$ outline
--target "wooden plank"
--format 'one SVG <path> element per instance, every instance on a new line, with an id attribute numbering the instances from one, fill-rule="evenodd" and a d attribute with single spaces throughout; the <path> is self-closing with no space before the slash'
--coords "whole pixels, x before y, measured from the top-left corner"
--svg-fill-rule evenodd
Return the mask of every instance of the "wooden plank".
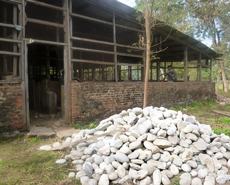
<path id="1" fill-rule="evenodd" d="M 85 48 L 75 47 L 71 47 L 72 50 L 86 51 L 91 52 L 101 53 L 110 54 L 114 54 L 114 52 L 111 52 L 102 50 L 98 50 Z"/>
<path id="2" fill-rule="evenodd" d="M 28 76 L 28 49 L 27 44 L 28 44 L 25 40 L 24 44 L 24 48 L 23 46 L 24 52 L 23 68 L 24 66 L 23 73 L 24 88 L 25 92 L 25 99 L 23 104 L 25 104 L 25 109 L 24 107 L 25 111 L 24 118 L 26 121 L 27 130 L 29 130 L 30 126 L 30 122 L 29 107 L 29 84 L 28 79 L 29 81 Z"/>
<path id="3" fill-rule="evenodd" d="M 71 61 L 72 57 L 73 59 L 73 53 L 71 49 L 72 46 L 73 48 L 73 42 L 71 38 L 73 35 L 73 23 L 72 18 L 73 17 L 69 16 L 69 36 L 68 40 L 69 44 L 69 48 L 70 58 L 69 57 L 71 64 L 71 73 L 70 82 L 73 78 L 74 80 L 74 66 L 72 62 Z M 72 13 L 72 0 L 70 0 L 69 3 L 69 13 Z"/>
<path id="4" fill-rule="evenodd" d="M 11 28 L 15 28 L 15 25 L 6 23 L 0 23 L 0 26 L 5 27 Z"/>
<path id="5" fill-rule="evenodd" d="M 50 45 L 66 46 L 69 44 L 66 43 L 59 42 L 49 41 L 44 40 L 32 39 L 27 39 L 30 44 L 32 43 L 36 43 Z"/>
<path id="6" fill-rule="evenodd" d="M 120 131 L 124 132 L 126 130 L 123 128 L 118 128 L 120 129 L 116 129 L 110 132 L 106 132 L 102 134 L 94 136 L 84 139 L 82 139 L 72 143 L 67 143 L 63 144 L 60 146 L 52 148 L 53 152 L 54 151 L 64 150 L 72 146 L 76 146 L 81 143 L 84 142 L 90 141 L 92 140 L 96 140 L 96 139 L 101 137 L 103 136 L 112 135 L 116 133 L 117 132 L 122 132 Z"/>
<path id="7" fill-rule="evenodd" d="M 172 35 L 169 35 L 169 33 L 163 30 L 158 27 L 159 28 L 155 29 L 152 30 L 162 34 L 166 36 L 168 36 L 168 38 L 179 42 L 185 45 L 190 48 L 194 49 L 194 50 L 199 52 L 210 58 L 212 58 L 214 57 L 208 54 L 210 53 L 208 53 L 203 50 L 199 49 L 194 45 L 188 42 L 184 39 L 181 39 Z"/>
<path id="8" fill-rule="evenodd" d="M 40 2 L 33 0 L 27 0 L 27 2 L 33 4 L 44 7 L 52 9 L 61 11 L 65 11 L 66 9 L 67 8 L 60 7 L 53 5 L 41 2 Z"/>
<path id="9" fill-rule="evenodd" d="M 75 62 L 88 63 L 97 64 L 108 65 L 112 65 L 113 67 L 114 63 L 113 62 L 109 62 L 97 61 L 91 60 L 77 59 L 73 59 L 70 61 Z"/>
<path id="10" fill-rule="evenodd" d="M 21 44 L 22 41 L 15 39 L 17 40 L 12 39 L 0 38 L 0 41 L 5 42 L 9 42 Z"/>
<path id="11" fill-rule="evenodd" d="M 6 55 L 17 56 L 21 56 L 21 53 L 14 52 L 4 51 L 0 51 L 0 55 Z"/>
<path id="12" fill-rule="evenodd" d="M 70 69 L 71 71 L 71 62 L 70 57 L 71 59 L 70 50 L 70 43 L 69 20 L 69 14 L 70 14 L 68 6 L 68 0 L 63 0 L 63 8 L 66 9 L 67 9 L 67 11 L 63 11 L 63 16 L 64 34 L 64 42 L 68 45 L 64 46 L 64 55 L 63 53 L 64 61 L 64 85 L 65 91 L 64 89 L 65 97 L 65 122 L 68 123 L 69 123 L 71 118 L 70 119 L 71 103 L 71 89 L 70 84 L 71 74 Z"/>
<path id="13" fill-rule="evenodd" d="M 71 37 L 71 40 L 78 40 L 88 42 L 103 44 L 108 45 L 115 45 L 111 42 L 101 41 L 97 40 L 84 38 L 76 37 Z M 116 42 L 115 46 L 116 45 L 117 47 L 132 48 L 130 49 L 141 50 L 145 50 L 145 48 L 136 47 L 127 45 L 117 44 Z"/>
<path id="14" fill-rule="evenodd" d="M 135 66 L 144 67 L 144 65 L 137 64 L 125 63 L 117 63 L 118 66 Z"/>
<path id="15" fill-rule="evenodd" d="M 211 111 L 225 116 L 226 116 L 230 117 L 230 113 L 225 111 L 213 110 Z"/>
<path id="16" fill-rule="evenodd" d="M 40 20 L 31 18 L 26 18 L 27 23 L 28 22 L 44 25 L 51 26 L 55 27 L 64 28 L 64 25 L 62 24 L 52 22 Z"/>
<path id="17" fill-rule="evenodd" d="M 113 11 L 113 37 L 114 51 L 114 61 L 115 67 L 114 65 L 115 71 L 115 82 L 118 82 L 118 77 L 117 62 L 117 53 L 116 38 L 116 27 L 115 23 L 116 25 L 115 14 Z"/>
<path id="18" fill-rule="evenodd" d="M 188 48 L 189 47 L 185 46 L 184 53 L 184 82 L 187 82 L 187 78 L 188 70 L 187 71 L 188 67 Z"/>
<path id="19" fill-rule="evenodd" d="M 14 4 L 22 4 L 21 0 L 1 0 L 1 1 Z"/>
<path id="20" fill-rule="evenodd" d="M 74 13 L 69 14 L 73 17 L 76 17 L 84 19 L 89 20 L 96 22 L 103 23 L 101 24 L 113 25 L 113 23 L 105 21 L 98 19 L 97 19 L 90 17 Z M 143 32 L 145 31 L 137 29 L 130 27 L 126 26 L 117 24 L 114 24 L 118 27 L 121 27 L 122 28 L 131 30 L 139 32 Z"/>

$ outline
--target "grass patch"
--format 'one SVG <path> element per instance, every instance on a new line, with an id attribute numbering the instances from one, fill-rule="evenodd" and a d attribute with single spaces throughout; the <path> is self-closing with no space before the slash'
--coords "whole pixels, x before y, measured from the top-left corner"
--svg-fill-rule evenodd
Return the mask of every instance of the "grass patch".
<path id="1" fill-rule="evenodd" d="M 93 122 L 87 125 L 86 125 L 79 123 L 78 124 L 70 123 L 70 125 L 71 125 L 76 129 L 82 130 L 85 129 L 91 129 L 95 128 L 99 125 L 99 121 L 97 122 Z"/>
<path id="2" fill-rule="evenodd" d="M 226 117 L 222 118 L 224 117 L 220 117 L 220 120 L 218 120 L 218 123 L 226 124 L 230 124 L 230 118 Z"/>
<path id="3" fill-rule="evenodd" d="M 213 110 L 214 108 L 218 108 L 221 106 L 214 101 L 208 100 L 202 100 L 204 101 L 199 101 L 193 102 L 189 105 L 186 106 L 186 105 L 170 107 L 170 109 L 178 111 L 187 112 L 185 111 L 189 112 L 188 111 L 192 114 L 198 114 L 202 115 L 203 114 L 207 114 Z"/>
<path id="4" fill-rule="evenodd" d="M 180 185 L 180 178 L 174 178 L 176 179 L 172 179 L 172 184 L 175 185 Z"/>
<path id="5" fill-rule="evenodd" d="M 215 134 L 219 135 L 223 133 L 226 135 L 230 136 L 230 128 L 220 128 L 216 126 L 211 128 L 213 129 L 211 130 L 213 130 Z"/>
<path id="6" fill-rule="evenodd" d="M 37 184 L 66 184 L 70 185 L 79 184 L 76 180 L 74 181 L 69 180 L 67 176 L 71 171 L 75 171 L 73 167 L 71 162 L 61 165 L 55 164 L 56 160 L 65 157 L 65 152 L 42 151 L 38 150 L 39 146 L 45 145 L 49 142 L 52 143 L 56 141 L 52 140 L 37 140 L 32 138 L 28 141 L 15 139 L 14 141 L 0 142 L 0 152 L 1 156 L 0 167 L 0 178 L 1 176 L 0 185 L 24 184 L 22 185 Z"/>

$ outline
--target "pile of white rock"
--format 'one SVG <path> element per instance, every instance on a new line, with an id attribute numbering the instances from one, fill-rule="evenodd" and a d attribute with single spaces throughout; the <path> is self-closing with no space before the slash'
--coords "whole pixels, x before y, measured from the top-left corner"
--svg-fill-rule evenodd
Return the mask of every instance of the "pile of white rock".
<path id="1" fill-rule="evenodd" d="M 66 142 L 74 142 L 84 138 L 88 138 L 108 132 L 115 131 L 114 134 L 101 137 L 91 141 L 81 143 L 71 148 L 70 154 L 65 156 L 65 160 L 71 160 L 76 167 L 77 173 L 70 173 L 68 177 L 74 177 L 80 180 L 83 185 L 102 185 L 131 183 L 142 185 L 148 185 L 152 184 L 157 185 L 163 184 L 166 185 L 171 183 L 170 179 L 176 176 L 180 178 L 180 185 L 208 185 L 223 184 L 230 181 L 230 175 L 228 175 L 228 168 L 230 165 L 230 138 L 224 134 L 216 135 L 209 125 L 201 124 L 196 120 L 194 116 L 189 116 L 179 111 L 169 110 L 163 107 L 158 108 L 153 106 L 144 108 L 133 108 L 110 117 L 100 122 L 99 126 L 94 129 L 88 130 L 83 130 L 78 134 L 73 134 L 71 138 L 67 138 Z M 120 129 L 124 131 L 116 131 Z"/>

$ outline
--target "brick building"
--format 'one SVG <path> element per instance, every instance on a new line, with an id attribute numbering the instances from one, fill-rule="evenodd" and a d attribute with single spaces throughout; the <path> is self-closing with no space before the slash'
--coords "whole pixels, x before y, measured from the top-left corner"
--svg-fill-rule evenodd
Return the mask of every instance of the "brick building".
<path id="1" fill-rule="evenodd" d="M 60 112 L 65 122 L 87 121 L 107 116 L 135 106 L 142 106 L 145 64 L 145 49 L 138 44 L 145 36 L 142 26 L 136 20 L 137 14 L 135 10 L 115 0 L 0 0 L 0 132 L 14 128 L 30 129 L 30 117 L 33 112 L 40 112 L 46 114 L 56 114 Z M 193 101 L 205 98 L 214 98 L 214 85 L 211 81 L 211 76 L 207 79 L 202 79 L 201 73 L 212 69 L 212 61 L 219 56 L 218 54 L 200 42 L 166 25 L 162 25 L 152 30 L 153 41 L 152 45 L 154 50 L 164 50 L 156 55 L 156 59 L 151 61 L 149 74 L 148 105 L 159 106 L 171 106 L 188 100 Z M 171 83 L 162 81 L 168 65 L 172 65 L 178 74 L 178 82 Z"/>

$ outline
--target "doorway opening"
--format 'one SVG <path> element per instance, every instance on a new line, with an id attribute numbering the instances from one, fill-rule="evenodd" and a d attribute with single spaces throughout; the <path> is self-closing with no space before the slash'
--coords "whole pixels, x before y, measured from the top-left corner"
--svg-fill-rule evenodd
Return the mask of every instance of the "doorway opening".
<path id="1" fill-rule="evenodd" d="M 64 119 L 64 76 L 63 53 L 63 47 L 59 46 L 39 44 L 29 44 L 28 47 L 28 66 L 29 104 L 29 109 L 30 121 L 31 125 L 42 126 L 52 126 L 54 123 L 62 118 Z"/>

